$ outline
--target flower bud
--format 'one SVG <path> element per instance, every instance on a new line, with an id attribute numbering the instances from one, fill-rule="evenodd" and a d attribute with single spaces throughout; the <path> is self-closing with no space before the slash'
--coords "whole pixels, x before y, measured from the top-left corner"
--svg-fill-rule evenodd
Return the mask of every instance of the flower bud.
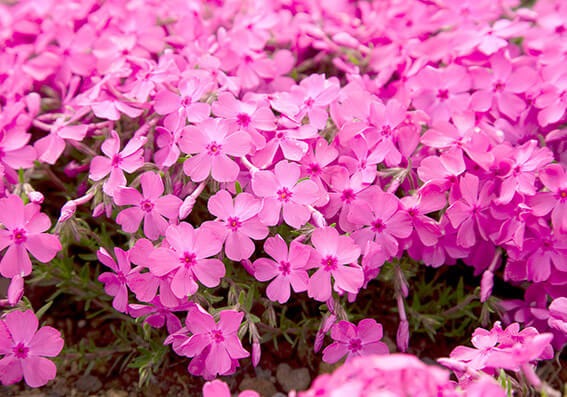
<path id="1" fill-rule="evenodd" d="M 76 210 L 76 206 L 75 201 L 71 200 L 67 202 L 64 205 L 61 209 L 61 213 L 57 223 L 62 223 L 66 221 L 72 217 Z"/>
<path id="2" fill-rule="evenodd" d="M 182 220 L 186 218 L 191 212 L 196 201 L 192 196 L 187 196 L 180 207 L 179 212 L 179 219 Z"/>
<path id="3" fill-rule="evenodd" d="M 260 360 L 261 356 L 261 350 L 260 343 L 256 340 L 254 340 L 252 344 L 252 363 L 255 368 L 258 364 Z"/>
<path id="4" fill-rule="evenodd" d="M 9 305 L 14 306 L 19 302 L 23 295 L 24 289 L 24 283 L 22 275 L 15 275 L 12 279 L 8 288 L 7 294 L 8 300 Z"/>
<path id="5" fill-rule="evenodd" d="M 406 352 L 408 348 L 409 344 L 409 322 L 406 320 L 401 320 L 397 332 L 397 338 L 396 336 L 397 345 L 401 352 Z"/>
<path id="6" fill-rule="evenodd" d="M 27 193 L 28 199 L 29 197 L 30 202 L 37 204 L 42 204 L 44 200 L 44 195 L 41 193 L 37 191 L 31 191 Z"/>
<path id="7" fill-rule="evenodd" d="M 488 270 L 486 271 L 485 271 L 482 277 L 481 284 L 480 302 L 485 302 L 490 296 L 492 292 L 493 284 L 493 272 L 489 270 Z"/>

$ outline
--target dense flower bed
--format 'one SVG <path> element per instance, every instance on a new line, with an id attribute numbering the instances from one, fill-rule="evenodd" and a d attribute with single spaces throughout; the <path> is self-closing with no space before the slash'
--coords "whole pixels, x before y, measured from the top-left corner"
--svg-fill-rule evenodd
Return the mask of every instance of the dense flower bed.
<path id="1" fill-rule="evenodd" d="M 44 313 L 57 311 L 56 296 L 65 293 L 136 325 L 146 346 L 136 363 L 143 383 L 171 348 L 179 356 L 188 357 L 188 373 L 208 379 L 235 373 L 245 358 L 260 364 L 262 349 L 294 333 L 326 363 L 347 362 L 332 375 L 324 375 L 298 396 L 345 395 L 505 395 L 505 389 L 555 392 L 536 371 L 538 361 L 559 358 L 567 337 L 567 114 L 567 4 L 563 1 L 478 0 L 290 1 L 21 0 L 0 3 L 0 195 L 0 275 L 11 280 L 0 321 L 0 381 L 6 385 L 24 380 L 31 387 L 43 386 L 57 374 L 52 358 L 64 348 L 60 332 L 37 321 Z M 480 279 L 466 279 L 473 288 L 466 295 L 456 279 L 442 287 L 458 291 L 456 306 L 445 313 L 465 312 L 474 319 L 471 347 L 456 345 L 448 357 L 437 360 L 446 368 L 427 366 L 412 355 L 395 354 L 383 338 L 387 313 L 371 309 L 374 292 L 389 287 L 398 329 L 394 337 L 399 352 L 409 351 L 412 331 L 432 331 L 437 320 L 419 313 L 421 295 L 410 279 L 418 273 L 466 263 Z M 51 285 L 55 294 L 45 306 L 36 306 L 23 296 L 36 285 Z M 205 384 L 205 396 L 231 395 L 227 385 L 217 380 Z M 515 288 L 512 294 L 493 292 L 495 281 Z M 96 293 L 101 284 L 112 302 Z M 525 291 L 525 299 L 514 299 L 517 291 Z M 465 340 L 468 327 L 455 333 Z"/>

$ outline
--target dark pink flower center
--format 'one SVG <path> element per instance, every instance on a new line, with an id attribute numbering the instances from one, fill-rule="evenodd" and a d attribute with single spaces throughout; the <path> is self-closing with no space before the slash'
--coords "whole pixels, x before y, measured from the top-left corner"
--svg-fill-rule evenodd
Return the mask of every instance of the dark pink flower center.
<path id="1" fill-rule="evenodd" d="M 190 268 L 196 264 L 196 255 L 193 253 L 185 252 L 181 258 L 180 258 L 182 265 L 186 267 L 186 268 Z"/>
<path id="2" fill-rule="evenodd" d="M 187 97 L 183 97 L 181 101 L 181 105 L 184 107 L 186 107 L 192 104 L 192 98 L 188 96 Z"/>
<path id="3" fill-rule="evenodd" d="M 349 345 L 348 347 L 351 352 L 355 353 L 361 350 L 362 348 L 362 343 L 360 339 L 356 338 L 350 340 Z"/>
<path id="4" fill-rule="evenodd" d="M 276 192 L 279 201 L 284 202 L 288 202 L 291 198 L 293 194 L 291 191 L 290 191 L 285 187 L 282 188 Z"/>
<path id="5" fill-rule="evenodd" d="M 440 89 L 439 91 L 438 89 L 437 97 L 442 101 L 447 100 L 449 96 L 449 91 L 446 89 Z"/>
<path id="6" fill-rule="evenodd" d="M 493 88 L 494 92 L 501 92 L 503 91 L 505 87 L 505 83 L 499 80 L 495 83 Z"/>
<path id="7" fill-rule="evenodd" d="M 113 166 L 111 167 L 119 167 L 122 162 L 122 158 L 120 154 L 115 154 L 112 159 L 111 165 Z"/>
<path id="8" fill-rule="evenodd" d="M 338 263 L 338 261 L 336 257 L 329 255 L 322 259 L 322 265 L 325 271 L 331 271 L 336 270 Z"/>
<path id="9" fill-rule="evenodd" d="M 376 220 L 372 222 L 371 227 L 374 232 L 380 232 L 385 229 L 385 224 L 380 219 L 376 219 Z"/>
<path id="10" fill-rule="evenodd" d="M 209 143 L 206 147 L 207 150 L 209 155 L 214 156 L 216 156 L 220 154 L 221 152 L 222 146 L 213 141 L 214 142 Z"/>
<path id="11" fill-rule="evenodd" d="M 290 263 L 286 261 L 282 261 L 280 262 L 279 263 L 279 268 L 278 268 L 281 274 L 285 276 L 290 274 Z"/>
<path id="12" fill-rule="evenodd" d="M 315 102 L 313 98 L 310 97 L 306 99 L 304 103 L 307 108 L 309 108 L 313 106 L 314 102 Z"/>
<path id="13" fill-rule="evenodd" d="M 391 136 L 392 130 L 392 129 L 390 125 L 384 125 L 381 130 L 380 132 L 382 136 L 386 137 L 387 136 Z"/>
<path id="14" fill-rule="evenodd" d="M 221 343 L 224 341 L 224 337 L 221 330 L 212 330 L 211 332 L 210 330 L 210 335 L 213 342 L 217 343 Z"/>
<path id="15" fill-rule="evenodd" d="M 231 230 L 234 232 L 235 232 L 242 226 L 242 222 L 240 221 L 238 217 L 228 217 L 226 221 L 226 226 Z"/>
<path id="16" fill-rule="evenodd" d="M 311 163 L 308 167 L 308 171 L 313 175 L 319 175 L 321 172 L 322 171 L 320 165 L 316 163 Z"/>
<path id="17" fill-rule="evenodd" d="M 555 33 L 560 34 L 564 33 L 567 30 L 565 26 L 564 25 L 560 25 L 555 28 Z"/>
<path id="18" fill-rule="evenodd" d="M 15 244 L 20 244 L 24 243 L 27 239 L 25 230 L 20 228 L 17 228 L 13 230 L 12 235 L 12 240 L 13 240 Z"/>
<path id="19" fill-rule="evenodd" d="M 567 199 L 567 190 L 561 190 L 557 193 L 559 193 L 559 197 L 561 201 L 565 201 L 563 200 Z"/>
<path id="20" fill-rule="evenodd" d="M 412 208 L 408 210 L 408 214 L 412 217 L 416 216 L 417 214 L 417 210 L 414 208 Z"/>
<path id="21" fill-rule="evenodd" d="M 29 348 L 25 346 L 21 341 L 18 345 L 13 348 L 13 352 L 16 358 L 23 359 L 28 358 Z"/>
<path id="22" fill-rule="evenodd" d="M 244 128 L 248 127 L 251 121 L 251 119 L 249 115 L 244 113 L 241 113 L 237 115 L 237 121 L 238 125 Z"/>
<path id="23" fill-rule="evenodd" d="M 146 199 L 147 200 L 143 200 L 140 204 L 140 208 L 145 212 L 151 212 L 154 207 L 154 205 L 151 201 Z"/>
<path id="24" fill-rule="evenodd" d="M 346 189 L 342 192 L 341 199 L 341 200 L 347 203 L 351 203 L 356 197 L 356 195 L 352 189 Z"/>

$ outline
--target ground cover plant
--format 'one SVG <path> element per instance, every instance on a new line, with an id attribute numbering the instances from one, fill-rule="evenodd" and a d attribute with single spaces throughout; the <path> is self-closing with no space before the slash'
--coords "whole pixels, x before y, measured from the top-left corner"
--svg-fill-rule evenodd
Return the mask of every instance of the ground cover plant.
<path id="1" fill-rule="evenodd" d="M 38 387 L 60 394 L 83 392 L 107 392 L 102 384 L 89 388 L 85 380 L 102 378 L 113 390 L 152 395 L 257 396 L 285 392 L 292 396 L 366 396 L 370 395 L 455 396 L 560 395 L 566 391 L 563 347 L 567 339 L 567 5 L 563 0 L 356 0 L 189 0 L 0 0 L 0 274 L 5 282 L 0 303 L 0 390 L 7 395 Z M 306 369 L 307 382 L 280 380 L 281 364 Z M 277 370 L 278 385 L 268 374 L 262 386 L 250 378 Z"/>

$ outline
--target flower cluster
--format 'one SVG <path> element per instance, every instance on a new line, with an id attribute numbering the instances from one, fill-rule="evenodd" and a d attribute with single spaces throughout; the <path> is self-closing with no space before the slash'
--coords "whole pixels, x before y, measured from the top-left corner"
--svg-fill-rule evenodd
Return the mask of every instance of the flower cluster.
<path id="1" fill-rule="evenodd" d="M 0 263 L 0 275 L 12 280 L 7 303 L 15 306 L 23 292 L 23 278 L 32 273 L 30 254 L 39 262 L 50 262 L 62 248 L 58 235 L 46 233 L 52 222 L 41 210 L 43 195 L 30 187 L 37 174 L 48 180 L 57 168 L 77 187 L 62 208 L 56 231 L 81 236 L 75 212 L 90 203 L 92 218 L 106 217 L 105 223 L 125 235 L 128 241 L 98 242 L 97 258 L 108 270 L 97 276 L 112 300 L 113 308 L 158 328 L 167 325 L 167 343 L 180 355 L 190 357 L 189 372 L 207 378 L 233 373 L 247 353 L 240 341 L 248 332 L 255 364 L 260 358 L 260 319 L 243 297 L 244 289 L 229 278 L 243 266 L 270 306 L 292 300 L 292 292 L 326 305 L 330 310 L 317 335 L 316 351 L 329 331 L 334 342 L 322 351 L 325 362 L 362 355 L 389 353 L 382 341 L 382 326 L 374 319 L 361 320 L 356 327 L 340 309 L 338 300 L 353 302 L 387 263 L 416 262 L 433 268 L 463 262 L 481 276 L 480 300 L 486 302 L 492 294 L 495 273 L 514 286 L 529 285 L 524 301 L 504 301 L 505 321 L 534 326 L 519 334 L 517 325 L 474 333 L 474 343 L 483 359 L 461 347 L 450 358 L 468 371 L 495 368 L 484 350 L 499 352 L 491 360 L 507 360 L 497 368 L 526 371 L 532 361 L 547 356 L 551 337 L 537 332 L 553 331 L 556 349 L 567 340 L 567 154 L 567 83 L 566 6 L 562 0 L 540 1 L 526 9 L 519 0 L 359 1 L 296 0 L 256 1 L 54 1 L 24 0 L 0 6 L 2 16 L 0 69 L 0 249 L 6 250 Z M 430 370 L 404 356 L 392 356 L 397 364 L 374 357 L 375 366 L 394 372 L 407 365 L 424 374 L 411 384 L 389 384 L 384 390 L 439 390 L 437 384 L 449 384 L 444 371 L 430 381 Z M 399 318 L 397 345 L 402 352 L 409 346 L 409 324 L 404 301 L 411 291 L 397 266 L 395 293 Z M 228 305 L 216 309 L 208 291 L 227 296 Z M 351 371 L 364 370 L 364 364 L 356 364 L 335 377 L 343 382 Z M 28 378 L 23 364 L 25 381 L 32 387 L 42 382 Z M 390 377 L 385 374 L 372 385 L 380 385 Z M 187 315 L 183 328 L 178 312 Z"/>

